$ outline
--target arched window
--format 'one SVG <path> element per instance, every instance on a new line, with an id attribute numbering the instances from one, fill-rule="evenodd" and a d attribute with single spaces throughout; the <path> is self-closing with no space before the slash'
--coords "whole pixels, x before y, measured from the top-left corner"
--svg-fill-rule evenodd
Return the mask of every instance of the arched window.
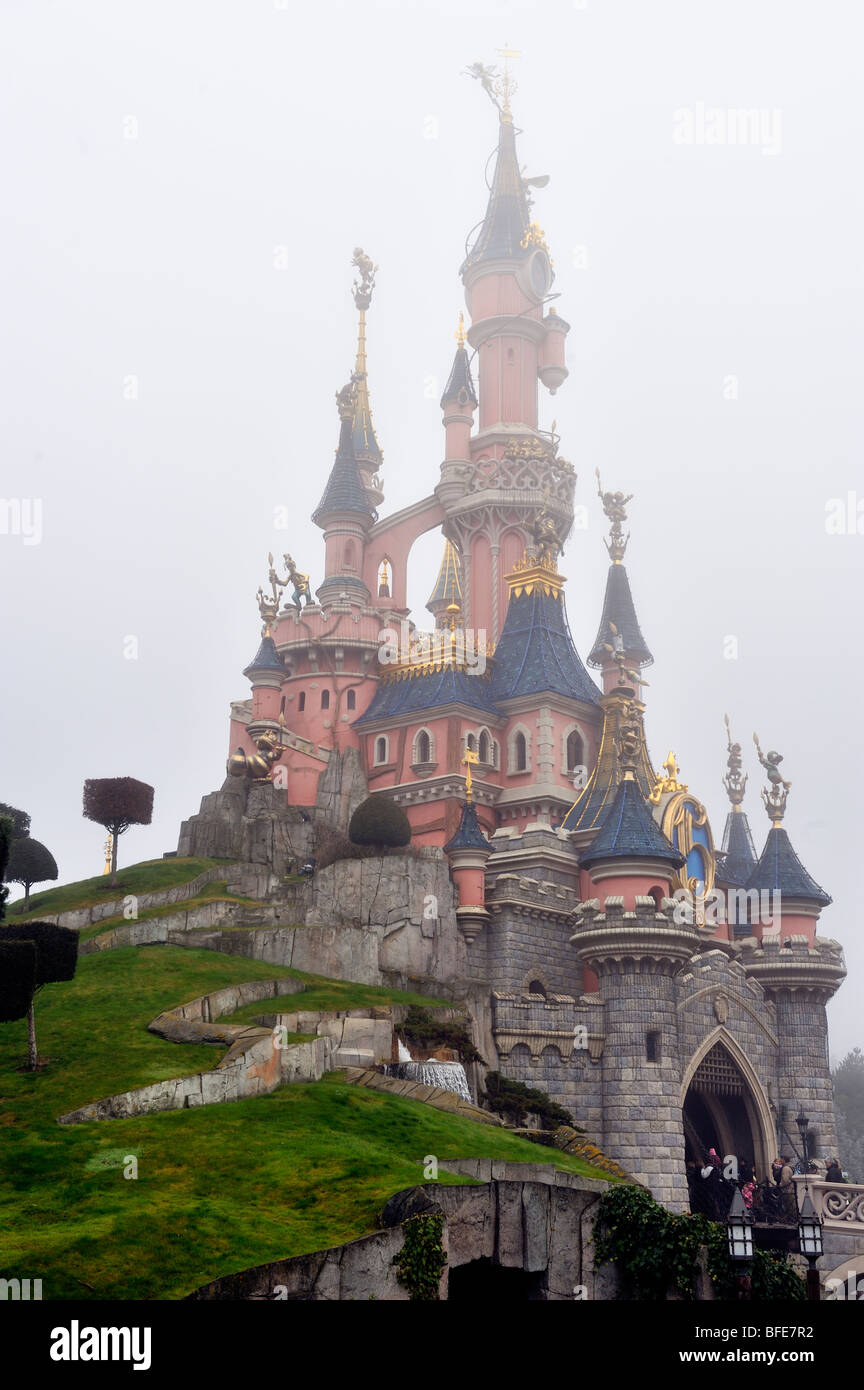
<path id="1" fill-rule="evenodd" d="M 541 995 L 544 999 L 547 997 L 545 988 L 543 984 L 540 980 L 534 979 L 529 982 L 528 987 L 528 993 L 532 994 Z"/>
<path id="2" fill-rule="evenodd" d="M 577 730 L 573 730 L 569 734 L 566 741 L 566 770 L 571 775 L 579 768 L 584 766 L 584 746 L 582 738 Z"/>
<path id="3" fill-rule="evenodd" d="M 527 770 L 528 765 L 527 752 L 527 741 L 524 733 L 520 731 L 516 733 L 513 744 L 513 755 L 514 769 L 519 772 Z"/>
<path id="4" fill-rule="evenodd" d="M 302 712 L 305 710 L 306 696 L 305 691 L 301 691 L 298 696 L 298 712 Z"/>
<path id="5" fill-rule="evenodd" d="M 347 691 L 346 698 L 346 706 L 349 711 L 355 710 L 356 706 L 356 690 L 352 688 Z"/>
<path id="6" fill-rule="evenodd" d="M 662 905 L 664 898 L 668 896 L 661 886 L 655 885 L 650 888 L 648 894 L 654 901 L 656 909 L 659 913 L 662 909 Z"/>
<path id="7" fill-rule="evenodd" d="M 343 555 L 343 568 L 346 570 L 352 570 L 356 569 L 355 552 L 355 546 L 353 541 L 349 539 L 345 544 Z"/>
<path id="8" fill-rule="evenodd" d="M 490 737 L 487 731 L 483 730 L 480 735 L 479 739 L 478 752 L 480 762 L 486 764 L 490 763 Z"/>
<path id="9" fill-rule="evenodd" d="M 388 742 L 386 736 L 381 736 L 376 739 L 375 744 L 374 762 L 377 764 L 382 764 L 387 762 L 388 754 Z"/>
<path id="10" fill-rule="evenodd" d="M 466 736 L 466 749 L 472 751 L 476 751 L 476 738 L 474 734 L 470 733 Z"/>
<path id="11" fill-rule="evenodd" d="M 420 730 L 416 736 L 414 750 L 414 761 L 418 764 L 423 764 L 431 761 L 431 740 L 429 734 L 426 730 Z"/>
<path id="12" fill-rule="evenodd" d="M 330 701 L 330 692 L 328 688 L 321 691 L 321 709 L 325 710 L 329 709 Z"/>

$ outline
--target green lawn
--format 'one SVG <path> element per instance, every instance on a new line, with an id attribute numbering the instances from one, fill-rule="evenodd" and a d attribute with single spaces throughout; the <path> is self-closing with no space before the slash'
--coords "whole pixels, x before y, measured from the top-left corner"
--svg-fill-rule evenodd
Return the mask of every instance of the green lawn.
<path id="1" fill-rule="evenodd" d="M 44 1298 L 173 1299 L 224 1273 L 339 1243 L 373 1229 L 381 1207 L 391 1193 L 421 1180 L 424 1157 L 492 1156 L 515 1161 L 555 1162 L 567 1170 L 604 1177 L 580 1159 L 535 1146 L 513 1135 L 411 1102 L 343 1084 L 335 1075 L 316 1085 L 290 1086 L 265 1098 L 131 1119 L 59 1127 L 56 1116 L 113 1092 L 213 1065 L 222 1053 L 216 1047 L 172 1044 L 146 1032 L 146 1024 L 163 1010 L 223 985 L 285 974 L 272 965 L 178 947 L 124 948 L 81 959 L 73 982 L 46 987 L 36 1001 L 40 1054 L 52 1060 L 37 1076 L 15 1070 L 27 1047 L 24 1023 L 0 1025 L 0 1277 L 42 1278 Z M 292 998 L 290 1007 L 336 1000 L 407 1001 L 413 996 L 312 979 L 312 992 Z M 127 1155 L 138 1158 L 138 1179 L 123 1178 Z"/>
<path id="2" fill-rule="evenodd" d="M 118 884 L 114 889 L 110 885 L 110 875 L 101 875 L 31 894 L 29 907 L 25 914 L 23 898 L 7 907 L 6 918 L 13 919 L 50 914 L 121 898 L 126 894 L 152 892 L 170 888 L 187 882 L 206 870 L 233 861 L 195 857 L 175 858 L 140 862 L 118 870 Z"/>

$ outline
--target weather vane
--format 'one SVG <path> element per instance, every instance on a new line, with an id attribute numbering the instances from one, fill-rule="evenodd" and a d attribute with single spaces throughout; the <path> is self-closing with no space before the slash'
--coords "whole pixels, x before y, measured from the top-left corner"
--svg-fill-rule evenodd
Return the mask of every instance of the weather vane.
<path id="1" fill-rule="evenodd" d="M 496 67 L 485 65 L 479 62 L 473 64 L 466 70 L 468 74 L 480 82 L 490 99 L 502 115 L 508 118 L 511 116 L 511 98 L 518 88 L 509 68 L 509 59 L 522 57 L 521 51 L 506 47 L 495 50 L 504 61 L 504 71 L 500 75 Z"/>

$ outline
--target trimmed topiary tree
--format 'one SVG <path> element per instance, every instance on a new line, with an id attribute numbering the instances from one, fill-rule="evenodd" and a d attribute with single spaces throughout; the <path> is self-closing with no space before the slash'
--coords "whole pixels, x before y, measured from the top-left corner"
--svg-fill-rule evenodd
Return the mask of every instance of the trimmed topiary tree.
<path id="1" fill-rule="evenodd" d="M 398 848 L 409 844 L 411 837 L 411 826 L 406 814 L 397 804 L 384 794 L 378 793 L 369 797 L 358 806 L 351 818 L 349 826 L 349 839 L 356 845 L 371 845 L 384 848 Z"/>
<path id="2" fill-rule="evenodd" d="M 103 826 L 112 836 L 112 860 L 111 887 L 117 887 L 117 875 L 118 837 L 133 825 L 151 824 L 154 793 L 153 787 L 133 778 L 126 777 L 107 779 L 87 779 L 84 784 L 83 801 L 83 813 L 85 817 Z"/>
<path id="3" fill-rule="evenodd" d="M 13 822 L 9 816 L 0 813 L 0 922 L 5 915 L 5 907 L 9 889 L 5 886 L 5 876 L 11 844 Z"/>
<path id="4" fill-rule="evenodd" d="M 0 928 L 0 1023 L 16 1021 L 28 1015 L 32 1005 L 36 976 L 36 948 L 32 941 L 3 940 L 6 930 Z"/>
<path id="5" fill-rule="evenodd" d="M 29 834 L 31 818 L 28 813 L 5 803 L 0 803 L 0 817 L 8 817 L 12 824 L 11 839 L 15 839 Z"/>
<path id="6" fill-rule="evenodd" d="M 32 943 L 35 951 L 35 986 L 27 1009 L 29 1068 L 35 1071 L 38 1065 L 38 1055 L 35 1030 L 35 1015 L 33 997 L 45 984 L 70 980 L 75 976 L 78 952 L 78 935 L 75 931 L 48 922 L 28 922 L 3 926 L 0 930 L 0 944 L 6 946 L 21 942 Z"/>
<path id="7" fill-rule="evenodd" d="M 58 869 L 54 857 L 44 844 L 34 839 L 29 834 L 12 840 L 5 876 L 6 881 L 23 885 L 25 890 L 24 908 L 26 912 L 30 901 L 30 889 L 33 884 L 58 880 Z"/>

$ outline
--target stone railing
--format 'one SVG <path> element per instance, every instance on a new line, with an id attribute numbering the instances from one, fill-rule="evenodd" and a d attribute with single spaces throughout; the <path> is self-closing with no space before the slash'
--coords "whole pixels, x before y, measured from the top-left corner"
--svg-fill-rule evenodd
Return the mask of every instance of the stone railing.
<path id="1" fill-rule="evenodd" d="M 864 1235 L 864 1184 L 830 1183 L 810 1178 L 809 1191 L 816 1214 L 822 1219 L 826 1230 L 850 1232 Z M 803 1195 L 804 1177 L 796 1177 L 795 1181 L 798 1188 L 799 1206 Z"/>

